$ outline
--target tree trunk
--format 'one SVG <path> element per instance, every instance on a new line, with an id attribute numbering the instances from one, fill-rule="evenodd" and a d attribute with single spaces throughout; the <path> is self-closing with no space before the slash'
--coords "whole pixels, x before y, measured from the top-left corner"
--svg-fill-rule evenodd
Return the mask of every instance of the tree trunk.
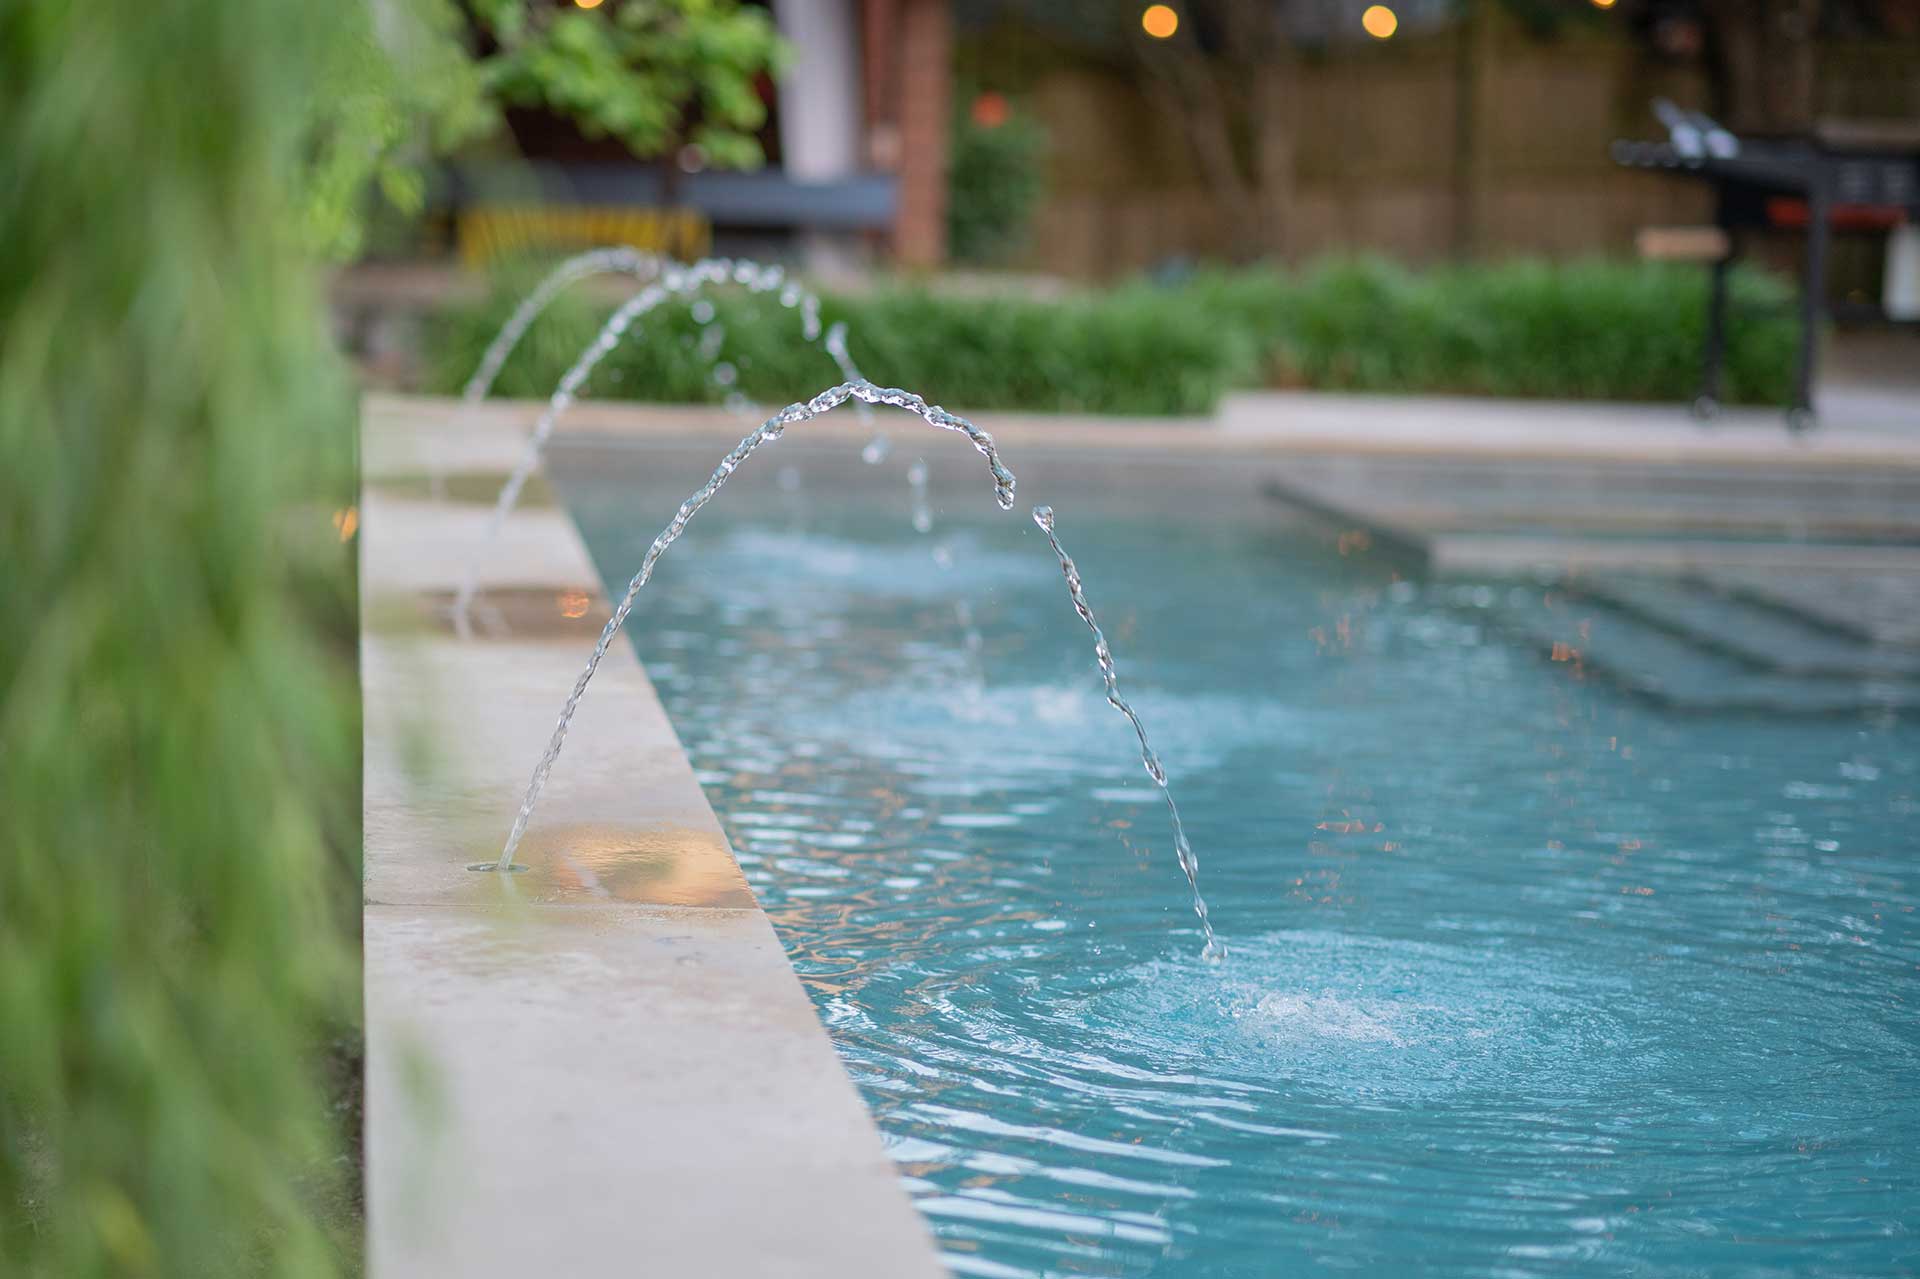
<path id="1" fill-rule="evenodd" d="M 1216 52 L 1206 52 L 1188 27 L 1170 40 L 1135 40 L 1134 47 L 1147 71 L 1147 89 L 1160 111 L 1177 121 L 1190 146 L 1195 164 L 1223 214 L 1231 256 L 1243 261 L 1286 252 L 1292 238 L 1298 74 L 1296 58 L 1272 0 L 1222 0 L 1205 14 L 1222 47 Z M 1203 16 L 1196 5 L 1192 18 Z"/>
<path id="2" fill-rule="evenodd" d="M 1296 157 L 1295 144 L 1299 101 L 1297 60 L 1289 43 L 1276 40 L 1275 55 L 1256 83 L 1256 162 L 1259 200 L 1263 223 L 1261 254 L 1285 258 L 1293 248 Z"/>
<path id="3" fill-rule="evenodd" d="M 1211 70 L 1200 56 L 1181 50 L 1143 50 L 1149 71 L 1147 88 L 1158 106 L 1166 114 L 1177 120 L 1191 147 L 1196 166 L 1224 215 L 1233 258 L 1258 257 L 1264 238 L 1264 220 L 1259 194 L 1251 177 L 1241 169 L 1233 144 L 1234 122 Z"/>

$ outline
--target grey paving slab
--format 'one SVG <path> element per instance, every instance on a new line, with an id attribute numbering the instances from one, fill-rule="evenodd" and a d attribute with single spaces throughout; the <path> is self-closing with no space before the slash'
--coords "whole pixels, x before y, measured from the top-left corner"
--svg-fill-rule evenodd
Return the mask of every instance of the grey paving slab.
<path id="1" fill-rule="evenodd" d="M 369 906 L 366 916 L 370 1272 L 375 1276 L 658 1276 L 820 1279 L 940 1275 L 939 1264 L 761 912 L 562 906 L 501 913 L 419 906 Z"/>
<path id="2" fill-rule="evenodd" d="M 1313 452 L 1446 457 L 1606 459 L 1653 462 L 1779 466 L 1801 469 L 1867 464 L 1906 470 L 1920 469 L 1920 430 L 1889 430 L 1886 422 L 1834 420 L 1803 436 L 1787 432 L 1777 411 L 1740 409 L 1711 424 L 1695 423 L 1680 406 L 1426 396 L 1354 395 L 1318 392 L 1262 391 L 1224 396 L 1219 416 L 1221 432 L 1249 442 Z M 1920 400 L 1906 407 L 1907 417 L 1920 429 Z"/>
<path id="3" fill-rule="evenodd" d="M 530 869 L 509 879 L 466 872 L 467 864 L 497 857 L 534 765 L 547 742 L 562 700 L 590 645 L 400 636 L 372 636 L 363 646 L 363 683 L 368 690 L 365 801 L 368 840 L 379 840 L 380 854 L 366 859 L 365 892 L 370 903 L 482 904 L 505 900 L 628 900 L 659 904 L 753 908 L 755 903 L 652 688 L 634 661 L 609 653 L 579 714 L 516 860 Z"/>
<path id="4" fill-rule="evenodd" d="M 1507 530 L 1656 537 L 1707 534 L 1804 540 L 1896 538 L 1920 535 L 1920 472 L 1866 467 L 1795 469 L 1784 467 L 1694 463 L 1653 464 L 1606 460 L 1339 458 L 1298 458 L 1287 469 L 1287 488 L 1388 522 L 1435 532 Z"/>
<path id="5" fill-rule="evenodd" d="M 1752 541 L 1590 539 L 1573 537 L 1446 534 L 1430 539 L 1430 563 L 1441 573 L 1506 575 L 1551 571 L 1637 571 L 1710 576 L 1728 570 L 1795 573 L 1852 572 L 1913 576 L 1920 583 L 1920 550 L 1903 546 L 1862 546 Z"/>

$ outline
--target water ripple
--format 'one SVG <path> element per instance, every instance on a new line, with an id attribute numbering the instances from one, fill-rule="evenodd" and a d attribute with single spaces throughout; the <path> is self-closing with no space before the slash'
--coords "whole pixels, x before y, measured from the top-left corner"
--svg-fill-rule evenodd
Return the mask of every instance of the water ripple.
<path id="1" fill-rule="evenodd" d="M 1210 966 L 1124 726 L 1110 714 L 1038 534 L 941 513 L 949 568 L 910 530 L 904 484 L 893 508 L 765 514 L 718 506 L 635 639 L 742 861 L 956 1275 L 1267 1276 L 1301 1269 L 1430 1275 L 1875 1275 L 1919 1270 L 1920 1022 L 1911 999 L 1920 953 L 1914 831 L 1920 740 L 1906 724 L 1691 719 L 1649 711 L 1493 641 L 1421 592 L 1246 526 L 1075 515 L 1075 551 L 1180 795 L 1230 961 Z M 629 559 L 631 478 L 602 469 L 570 484 L 589 543 L 615 573 Z"/>

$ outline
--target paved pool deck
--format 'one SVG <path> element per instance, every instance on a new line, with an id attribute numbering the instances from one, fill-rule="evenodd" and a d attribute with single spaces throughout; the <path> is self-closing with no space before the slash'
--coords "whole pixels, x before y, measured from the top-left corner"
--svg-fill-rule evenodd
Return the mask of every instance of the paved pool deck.
<path id="1" fill-rule="evenodd" d="M 503 470 L 520 449 L 527 419 L 514 412 L 453 425 L 445 407 L 373 398 L 364 409 L 360 537 L 365 738 L 365 958 L 369 1271 L 375 1277 L 793 1276 L 797 1279 L 912 1279 L 943 1274 L 929 1234 L 902 1188 L 878 1134 L 733 857 L 649 681 L 624 640 L 608 652 L 519 855 L 525 874 L 472 873 L 466 864 L 495 857 L 531 770 L 607 611 L 595 571 L 566 513 L 537 505 L 516 513 L 495 545 L 483 547 L 484 505 L 426 497 L 422 478 L 451 469 Z M 474 554 L 484 554 L 481 601 L 513 621 L 460 641 L 439 616 Z"/>
<path id="2" fill-rule="evenodd" d="M 1798 435 L 1788 431 L 1777 409 L 1729 408 L 1713 421 L 1697 421 L 1684 405 L 1549 401 L 1468 397 L 1361 395 L 1299 391 L 1242 392 L 1224 396 L 1218 423 L 1224 434 L 1299 450 L 1469 458 L 1524 457 L 1684 463 L 1742 462 L 1797 467 L 1843 466 L 1878 461 L 1908 467 L 1920 465 L 1920 380 L 1910 393 L 1883 385 L 1831 393 L 1820 426 Z"/>

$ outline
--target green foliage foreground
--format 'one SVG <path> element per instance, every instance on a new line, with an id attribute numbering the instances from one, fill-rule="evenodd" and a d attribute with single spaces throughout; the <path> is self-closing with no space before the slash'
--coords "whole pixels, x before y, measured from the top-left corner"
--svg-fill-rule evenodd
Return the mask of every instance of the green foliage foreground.
<path id="1" fill-rule="evenodd" d="M 1697 390 L 1706 283 L 1700 268 L 1596 261 L 1559 265 L 1524 262 L 1415 271 L 1374 259 L 1336 259 L 1297 271 L 1210 272 L 1167 288 L 1138 283 L 1056 299 L 948 295 L 901 287 L 823 298 L 823 318 L 848 322 L 850 348 L 867 377 L 922 392 L 957 408 L 1148 414 L 1206 414 L 1230 388 L 1272 385 L 1379 392 L 1689 401 Z M 721 357 L 738 365 L 741 391 L 764 403 L 786 403 L 834 381 L 832 366 L 819 351 L 800 342 L 795 314 L 763 299 L 715 297 L 725 336 Z M 640 326 L 601 366 L 587 388 L 596 397 L 703 403 L 721 398 L 693 339 L 695 330 L 683 303 Z M 1724 397 L 1730 402 L 1784 402 L 1797 333 L 1785 284 L 1758 272 L 1737 271 Z M 580 292 L 554 305 L 502 371 L 497 394 L 546 396 L 614 304 Z M 430 382 L 439 391 L 456 391 L 503 320 L 539 273 L 524 267 L 501 275 L 487 301 L 448 311 L 430 334 Z"/>
<path id="2" fill-rule="evenodd" d="M 354 1264 L 351 1160 L 323 1078 L 331 1039 L 357 1015 L 357 735 L 348 659 L 321 638 L 320 613 L 351 635 L 350 563 L 329 516 L 350 501 L 354 402 L 330 354 L 310 260 L 320 86 L 357 53 L 340 45 L 358 8 L 259 0 L 0 5 L 0 375 L 0 907 L 0 1275 L 328 1276 Z"/>

